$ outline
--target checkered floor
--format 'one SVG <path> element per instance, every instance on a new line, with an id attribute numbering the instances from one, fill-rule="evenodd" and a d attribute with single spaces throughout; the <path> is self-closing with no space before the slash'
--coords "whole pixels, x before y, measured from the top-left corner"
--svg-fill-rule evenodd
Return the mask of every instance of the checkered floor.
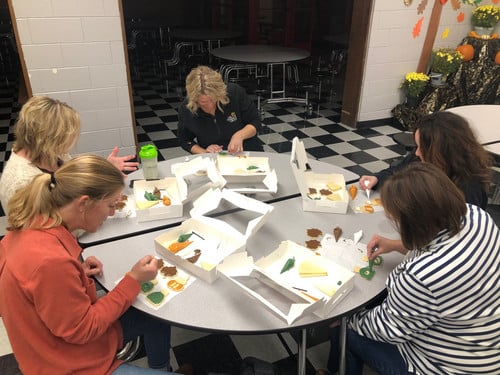
<path id="1" fill-rule="evenodd" d="M 346 168 L 358 174 L 371 174 L 389 166 L 392 161 L 405 153 L 404 148 L 394 142 L 391 135 L 402 131 L 396 127 L 387 125 L 364 129 L 352 129 L 337 123 L 340 119 L 340 105 L 337 98 L 332 102 L 325 102 L 314 106 L 312 115 L 308 115 L 304 107 L 289 103 L 266 105 L 263 131 L 259 136 L 265 151 L 285 153 L 291 151 L 291 140 L 297 136 L 304 142 L 310 158 L 314 158 Z M 172 365 L 187 363 L 194 364 L 197 375 L 215 373 L 236 374 L 242 358 L 252 356 L 274 363 L 281 374 L 296 374 L 297 345 L 293 334 L 254 336 L 239 336 L 217 335 L 174 328 L 172 340 Z M 187 154 L 178 145 L 176 138 L 177 124 L 177 108 L 181 101 L 182 92 L 170 82 L 170 91 L 166 89 L 165 84 L 153 72 L 141 71 L 133 77 L 134 102 L 139 145 L 153 142 L 160 151 L 160 161 Z M 12 128 L 18 113 L 17 89 L 11 78 L 9 85 L 0 86 L 0 169 L 9 156 L 12 143 Z M 327 338 L 327 327 L 319 327 L 309 332 L 307 362 L 307 375 L 313 375 L 316 368 L 324 368 L 328 357 L 329 344 Z M 0 330 L 0 359 L 1 374 L 19 374 L 5 333 Z M 142 366 L 145 362 L 145 358 L 140 358 L 135 362 Z"/>

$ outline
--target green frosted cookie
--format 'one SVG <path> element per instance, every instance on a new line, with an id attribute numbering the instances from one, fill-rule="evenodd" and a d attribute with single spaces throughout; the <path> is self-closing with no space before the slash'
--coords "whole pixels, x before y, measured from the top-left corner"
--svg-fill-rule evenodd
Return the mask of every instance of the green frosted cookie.
<path id="1" fill-rule="evenodd" d="M 370 267 L 364 267 L 359 270 L 359 272 L 360 276 L 368 280 L 369 280 L 374 276 L 375 272 L 374 270 L 370 269 Z"/>
<path id="2" fill-rule="evenodd" d="M 378 266 L 380 266 L 383 262 L 383 261 L 382 257 L 378 256 L 373 259 L 373 265 Z"/>
<path id="3" fill-rule="evenodd" d="M 163 300 L 165 296 L 164 295 L 162 292 L 155 292 L 148 294 L 147 297 L 154 305 L 156 305 L 160 304 Z"/>
<path id="4" fill-rule="evenodd" d="M 150 291 L 154 288 L 154 286 L 153 282 L 149 281 L 141 283 L 141 288 L 142 292 L 146 293 Z"/>

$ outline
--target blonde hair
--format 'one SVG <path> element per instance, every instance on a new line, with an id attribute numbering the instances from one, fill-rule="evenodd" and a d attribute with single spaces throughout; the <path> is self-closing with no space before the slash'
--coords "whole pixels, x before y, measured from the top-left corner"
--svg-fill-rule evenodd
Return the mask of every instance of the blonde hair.
<path id="1" fill-rule="evenodd" d="M 85 195 L 90 197 L 91 202 L 96 202 L 121 191 L 124 187 L 122 174 L 114 165 L 102 157 L 94 155 L 83 155 L 66 162 L 54 173 L 43 173 L 35 177 L 31 183 L 18 190 L 10 200 L 8 206 L 8 219 L 9 225 L 8 230 L 17 230 L 25 228 L 45 229 L 55 227 L 62 224 L 62 219 L 59 213 L 59 209 L 76 199 Z"/>
<path id="2" fill-rule="evenodd" d="M 206 66 L 199 66 L 192 69 L 186 78 L 186 87 L 188 102 L 187 107 L 192 113 L 196 113 L 199 107 L 197 102 L 201 95 L 207 95 L 214 99 L 217 103 L 217 107 L 221 110 L 221 105 L 229 104 L 229 99 L 227 95 L 227 87 L 222 78 L 220 73 Z"/>
<path id="3" fill-rule="evenodd" d="M 56 167 L 58 160 L 64 155 L 76 144 L 80 131 L 80 119 L 78 113 L 67 104 L 55 99 L 43 96 L 34 96 L 23 105 L 14 129 L 15 141 L 13 148 L 14 153 L 24 149 L 33 164 L 38 165 L 45 161 L 52 167 Z"/>

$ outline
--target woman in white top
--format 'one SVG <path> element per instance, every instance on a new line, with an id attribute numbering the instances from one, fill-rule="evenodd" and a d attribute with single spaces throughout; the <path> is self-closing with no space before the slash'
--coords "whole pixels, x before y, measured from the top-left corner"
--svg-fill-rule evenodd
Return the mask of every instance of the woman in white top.
<path id="1" fill-rule="evenodd" d="M 76 144 L 80 131 L 80 119 L 78 113 L 67 104 L 55 99 L 43 96 L 34 96 L 23 105 L 14 129 L 15 142 L 13 146 L 11 155 L 4 167 L 0 180 L 0 201 L 6 214 L 9 200 L 17 190 L 32 181 L 35 176 L 43 172 L 53 172 L 59 168 L 65 160 L 70 159 L 69 151 Z M 136 155 L 118 157 L 118 146 L 112 152 L 107 159 L 121 171 L 135 171 L 139 163 L 131 161 Z"/>

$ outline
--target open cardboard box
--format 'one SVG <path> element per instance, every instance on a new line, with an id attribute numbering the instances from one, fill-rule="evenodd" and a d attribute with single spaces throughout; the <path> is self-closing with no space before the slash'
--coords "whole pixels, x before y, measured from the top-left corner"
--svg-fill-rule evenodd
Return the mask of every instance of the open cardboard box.
<path id="1" fill-rule="evenodd" d="M 341 174 L 324 174 L 314 173 L 309 166 L 307 156 L 303 142 L 296 137 L 293 140 L 290 164 L 300 191 L 302 196 L 303 206 L 304 211 L 312 211 L 332 213 L 346 213 L 349 201 L 349 196 L 346 187 L 344 176 Z M 331 187 L 335 184 L 335 188 Z"/>
<path id="2" fill-rule="evenodd" d="M 155 246 L 157 253 L 168 261 L 177 265 L 204 281 L 211 283 L 218 278 L 217 266 L 229 255 L 236 252 L 245 250 L 247 239 L 260 229 L 274 208 L 272 206 L 229 190 L 209 189 L 194 202 L 194 207 L 190 212 L 191 218 L 185 221 L 180 225 L 155 238 Z M 224 199 L 235 206 L 256 213 L 255 218 L 251 219 L 247 224 L 245 233 L 242 233 L 227 223 L 204 215 L 212 211 L 220 205 Z M 189 238 L 190 244 L 176 253 L 169 250 L 169 246 L 178 242 L 179 236 L 193 233 Z M 193 262 L 188 259 L 196 255 L 195 250 L 201 250 L 199 257 Z"/>
<path id="3" fill-rule="evenodd" d="M 199 156 L 185 162 L 173 164 L 171 167 L 171 171 L 176 177 L 181 195 L 187 200 L 194 200 L 210 188 L 221 188 L 226 184 L 226 180 L 222 177 L 217 169 L 215 162 L 212 158 L 208 157 Z"/>
<path id="4" fill-rule="evenodd" d="M 268 157 L 252 157 L 249 153 L 245 153 L 234 155 L 227 153 L 219 153 L 217 156 L 217 165 L 219 172 L 224 178 L 226 182 L 225 188 L 231 190 L 243 193 L 257 193 L 261 192 L 276 193 L 278 184 L 277 177 L 275 170 L 270 168 Z"/>
<path id="5" fill-rule="evenodd" d="M 135 180 L 133 189 L 137 221 L 142 222 L 169 218 L 182 217 L 183 213 L 183 203 L 184 197 L 179 190 L 177 179 L 173 177 L 156 180 Z M 153 193 L 155 188 L 160 190 L 161 197 L 168 197 L 170 200 L 170 205 L 165 205 L 161 199 L 157 201 L 150 201 L 145 198 L 145 192 Z"/>
<path id="6" fill-rule="evenodd" d="M 353 288 L 355 274 L 334 262 L 330 260 L 315 254 L 308 249 L 291 241 L 283 241 L 277 249 L 267 256 L 262 258 L 253 264 L 253 260 L 244 252 L 231 255 L 219 266 L 219 271 L 224 274 L 227 278 L 263 304 L 270 310 L 290 324 L 300 317 L 313 312 L 320 317 L 327 317 L 332 310 Z M 304 277 L 299 274 L 299 268 L 303 262 L 312 262 L 318 264 L 328 272 L 326 276 Z M 295 258 L 294 266 L 286 272 L 280 273 L 283 267 L 290 258 Z"/>

